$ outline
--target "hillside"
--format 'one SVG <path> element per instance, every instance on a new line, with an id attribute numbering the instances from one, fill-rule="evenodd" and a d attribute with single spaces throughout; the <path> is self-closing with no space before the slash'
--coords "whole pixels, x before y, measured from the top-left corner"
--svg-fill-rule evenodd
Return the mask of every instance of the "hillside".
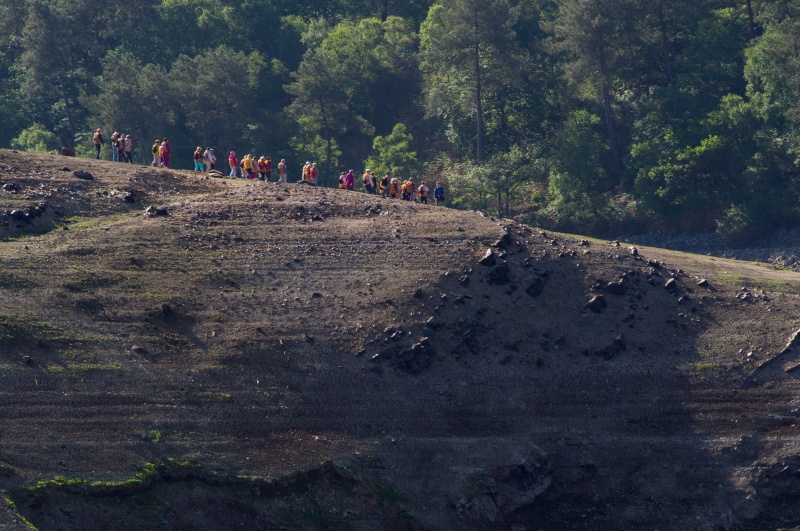
<path id="1" fill-rule="evenodd" d="M 23 528 L 22 518 L 42 529 L 211 529 L 239 527 L 251 529 L 768 529 L 800 524 L 798 436 L 800 352 L 790 340 L 800 321 L 800 275 L 762 265 L 562 236 L 480 214 L 409 204 L 336 190 L 207 178 L 193 173 L 0 150 L 0 467 L 0 489 L 13 504 L 0 511 L 0 528 Z M 93 179 L 77 178 L 74 171 L 89 171 Z"/>

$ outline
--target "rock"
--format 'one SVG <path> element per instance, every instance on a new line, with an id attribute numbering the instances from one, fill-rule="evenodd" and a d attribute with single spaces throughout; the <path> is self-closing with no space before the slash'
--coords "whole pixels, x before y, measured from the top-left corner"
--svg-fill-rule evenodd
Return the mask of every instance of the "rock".
<path id="1" fill-rule="evenodd" d="M 788 353 L 797 347 L 800 342 L 800 329 L 792 334 L 783 350 L 778 355 L 783 355 Z"/>
<path id="2" fill-rule="evenodd" d="M 513 243 L 514 239 L 510 232 L 506 232 L 506 234 L 496 242 L 493 246 L 501 250 L 507 251 L 509 246 Z"/>
<path id="3" fill-rule="evenodd" d="M 483 257 L 479 262 L 479 264 L 484 266 L 491 267 L 495 265 L 497 261 L 497 257 L 492 249 L 488 249 Z"/>
<path id="4" fill-rule="evenodd" d="M 131 347 L 131 351 L 137 354 L 144 355 L 148 354 L 148 351 L 144 347 L 137 345 L 135 345 Z"/>
<path id="5" fill-rule="evenodd" d="M 671 292 L 677 290 L 677 283 L 675 279 L 674 278 L 670 278 L 664 285 L 664 289 Z"/>
<path id="6" fill-rule="evenodd" d="M 69 172 L 72 170 L 68 167 L 63 167 L 62 166 L 61 171 L 65 172 Z"/>
<path id="7" fill-rule="evenodd" d="M 94 177 L 92 173 L 82 170 L 78 170 L 74 172 L 73 173 L 74 176 L 80 179 L 89 180 L 94 180 Z"/>
<path id="8" fill-rule="evenodd" d="M 475 519 L 496 523 L 521 508 L 531 504 L 538 497 L 550 487 L 553 476 L 553 469 L 545 453 L 536 447 L 535 452 L 517 463 L 497 466 L 488 473 L 480 474 L 473 477 L 470 499 L 464 505 L 469 514 Z"/>
<path id="9" fill-rule="evenodd" d="M 63 156 L 71 157 L 75 157 L 76 156 L 75 149 L 74 147 L 62 147 L 60 153 Z"/>
<path id="10" fill-rule="evenodd" d="M 487 283 L 494 285 L 507 285 L 510 281 L 510 266 L 506 263 L 502 263 L 498 265 L 490 270 L 487 276 Z"/>
<path id="11" fill-rule="evenodd" d="M 543 277 L 536 277 L 529 287 L 525 290 L 527 294 L 533 298 L 535 298 L 540 295 L 544 288 L 546 281 Z"/>
<path id="12" fill-rule="evenodd" d="M 9 182 L 4 184 L 3 183 L 2 190 L 9 193 L 17 193 L 19 192 L 21 188 L 20 187 L 17 183 L 13 182 Z"/>
<path id="13" fill-rule="evenodd" d="M 707 279 L 701 279 L 696 285 L 700 287 L 709 287 L 710 284 L 709 283 Z"/>
<path id="14" fill-rule="evenodd" d="M 598 313 L 608 305 L 605 299 L 602 295 L 597 295 L 585 304 L 584 308 L 592 311 Z"/>
<path id="15" fill-rule="evenodd" d="M 626 293 L 626 289 L 622 281 L 609 282 L 603 289 L 606 293 L 618 295 L 623 295 Z"/>
<path id="16" fill-rule="evenodd" d="M 628 249 L 631 255 L 635 257 L 640 255 L 637 248 L 633 246 L 630 246 Z"/>
<path id="17" fill-rule="evenodd" d="M 614 339 L 614 344 L 618 347 L 620 351 L 624 351 L 627 350 L 627 344 L 625 339 L 622 333 L 621 333 Z"/>
<path id="18" fill-rule="evenodd" d="M 136 201 L 136 195 L 130 192 L 124 192 L 121 196 L 123 202 L 128 203 L 135 203 Z"/>
<path id="19" fill-rule="evenodd" d="M 158 208 L 153 206 L 149 206 L 145 211 L 145 215 L 149 217 L 168 216 L 169 214 L 167 208 Z"/>

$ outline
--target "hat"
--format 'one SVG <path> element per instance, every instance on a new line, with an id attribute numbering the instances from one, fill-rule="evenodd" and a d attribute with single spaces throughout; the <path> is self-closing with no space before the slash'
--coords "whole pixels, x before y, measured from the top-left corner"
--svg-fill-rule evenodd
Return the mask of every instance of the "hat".
<path id="1" fill-rule="evenodd" d="M 126 138 L 131 138 L 131 135 L 126 135 Z"/>
<path id="2" fill-rule="evenodd" d="M 371 170 L 370 169 L 366 169 L 365 172 L 366 173 L 370 173 Z"/>
<path id="3" fill-rule="evenodd" d="M 286 162 L 285 159 L 281 159 L 281 163 L 285 163 Z"/>
<path id="4" fill-rule="evenodd" d="M 230 154 L 232 155 L 236 152 L 233 151 L 231 151 Z"/>
<path id="5" fill-rule="evenodd" d="M 98 127 L 97 132 L 100 132 L 102 130 L 99 128 Z"/>

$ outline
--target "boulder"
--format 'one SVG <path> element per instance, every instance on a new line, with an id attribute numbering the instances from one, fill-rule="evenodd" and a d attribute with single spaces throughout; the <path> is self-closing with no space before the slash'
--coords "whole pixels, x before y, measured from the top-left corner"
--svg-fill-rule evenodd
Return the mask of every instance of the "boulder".
<path id="1" fill-rule="evenodd" d="M 484 266 L 491 267 L 495 265 L 497 261 L 497 257 L 492 249 L 488 249 L 481 260 L 480 259 L 479 264 Z"/>
<path id="2" fill-rule="evenodd" d="M 94 180 L 94 177 L 92 173 L 82 170 L 78 170 L 72 173 L 77 178 L 87 180 Z"/>
<path id="3" fill-rule="evenodd" d="M 76 156 L 75 149 L 74 147 L 62 147 L 60 153 L 63 156 L 71 157 L 75 157 Z"/>
<path id="4" fill-rule="evenodd" d="M 487 283 L 494 285 L 507 285 L 510 281 L 510 266 L 506 263 L 501 263 L 490 270 L 487 276 Z"/>
<path id="5" fill-rule="evenodd" d="M 584 308 L 592 311 L 593 312 L 598 313 L 608 305 L 605 299 L 602 295 L 597 295 L 591 299 L 585 304 Z"/>
<path id="6" fill-rule="evenodd" d="M 625 295 L 626 289 L 622 281 L 618 281 L 610 282 L 605 285 L 603 289 L 606 293 L 618 295 Z"/>

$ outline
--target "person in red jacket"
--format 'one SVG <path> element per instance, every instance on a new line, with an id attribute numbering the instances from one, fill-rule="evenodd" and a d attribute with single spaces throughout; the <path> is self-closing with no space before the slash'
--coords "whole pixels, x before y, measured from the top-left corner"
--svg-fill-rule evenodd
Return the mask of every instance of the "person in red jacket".
<path id="1" fill-rule="evenodd" d="M 353 170 L 350 170 L 345 177 L 345 189 L 348 190 L 353 190 L 354 188 L 355 179 Z"/>
<path id="2" fill-rule="evenodd" d="M 234 178 L 237 177 L 238 169 L 239 162 L 234 151 L 231 151 L 228 158 L 229 160 L 229 165 L 231 169 L 230 177 Z"/>

